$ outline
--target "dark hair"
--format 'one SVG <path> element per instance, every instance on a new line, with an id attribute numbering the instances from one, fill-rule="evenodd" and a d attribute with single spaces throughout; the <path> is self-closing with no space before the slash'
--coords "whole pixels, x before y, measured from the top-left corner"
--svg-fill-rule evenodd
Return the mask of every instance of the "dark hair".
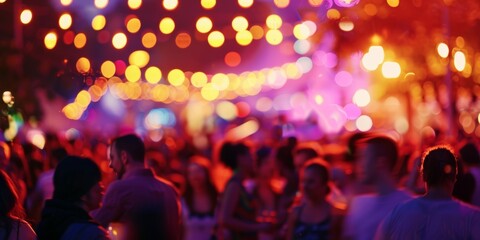
<path id="1" fill-rule="evenodd" d="M 388 169 L 393 172 L 397 163 L 398 159 L 398 148 L 396 142 L 391 138 L 386 136 L 378 135 L 373 135 L 362 142 L 374 148 L 373 154 L 376 159 L 381 157 L 386 158 Z"/>
<path id="2" fill-rule="evenodd" d="M 80 200 L 82 196 L 86 194 L 91 188 L 101 180 L 101 173 L 97 164 L 90 159 L 76 156 L 67 156 L 63 161 L 62 159 L 55 170 L 53 182 L 54 184 L 54 191 L 53 198 L 71 202 L 76 202 Z"/>
<path id="3" fill-rule="evenodd" d="M 457 159 L 453 151 L 449 146 L 441 145 L 430 148 L 426 150 L 422 159 L 422 166 L 421 170 L 423 175 L 423 180 L 428 184 L 426 185 L 436 186 L 440 185 L 446 182 L 454 182 L 458 171 Z"/>
<path id="4" fill-rule="evenodd" d="M 144 162 L 145 154 L 145 146 L 141 138 L 138 136 L 134 134 L 130 134 L 122 136 L 116 138 L 112 140 L 111 146 L 115 149 L 117 153 L 120 153 L 120 151 L 125 151 L 131 157 L 133 161 Z"/>
<path id="5" fill-rule="evenodd" d="M 24 218 L 24 214 L 22 206 L 18 199 L 18 196 L 15 190 L 14 184 L 11 179 L 4 170 L 0 169 L 0 225 L 5 226 L 6 234 L 6 238 L 7 240 L 12 229 L 12 216 L 18 217 L 20 218 Z"/>
<path id="6" fill-rule="evenodd" d="M 315 158 L 320 156 L 319 155 L 318 152 L 314 149 L 310 147 L 300 147 L 302 148 L 297 148 L 295 151 L 295 155 L 301 155 L 301 154 L 305 155 L 307 160 Z"/>
<path id="7" fill-rule="evenodd" d="M 264 146 L 260 148 L 256 151 L 256 161 L 257 167 L 259 167 L 263 165 L 266 161 L 268 161 L 270 155 L 272 151 L 272 150 L 270 147 Z"/>
<path id="8" fill-rule="evenodd" d="M 276 154 L 275 158 L 277 163 L 280 163 L 280 167 L 281 166 L 284 168 L 291 170 L 295 169 L 294 165 L 293 152 L 293 147 L 286 145 L 278 148 Z"/>
<path id="9" fill-rule="evenodd" d="M 222 146 L 220 150 L 220 161 L 228 167 L 232 169 L 236 169 L 238 165 L 238 157 L 243 155 L 249 153 L 249 147 L 247 146 L 243 143 L 237 143 L 225 142 Z"/>
<path id="10" fill-rule="evenodd" d="M 206 178 L 206 186 L 208 194 L 210 199 L 211 207 L 210 211 L 214 211 L 217 202 L 218 192 L 213 183 L 210 171 L 211 166 L 208 159 L 205 158 L 200 156 L 194 156 L 189 159 L 190 160 L 190 164 L 195 164 L 201 167 L 205 174 Z M 186 185 L 184 196 L 186 203 L 189 209 L 192 210 L 193 208 L 193 202 L 194 196 L 193 189 L 188 180 L 187 178 Z M 187 174 L 188 176 L 188 171 Z"/>
<path id="11" fill-rule="evenodd" d="M 330 180 L 330 168 L 327 162 L 324 160 L 320 158 L 313 158 L 305 163 L 302 173 L 308 170 L 312 170 L 315 171 L 320 178 L 323 183 L 327 184 L 327 195 L 331 190 L 328 184 Z"/>
<path id="12" fill-rule="evenodd" d="M 468 165 L 475 165 L 480 164 L 480 157 L 479 152 L 474 143 L 468 142 L 460 148 L 459 153 L 462 160 Z"/>

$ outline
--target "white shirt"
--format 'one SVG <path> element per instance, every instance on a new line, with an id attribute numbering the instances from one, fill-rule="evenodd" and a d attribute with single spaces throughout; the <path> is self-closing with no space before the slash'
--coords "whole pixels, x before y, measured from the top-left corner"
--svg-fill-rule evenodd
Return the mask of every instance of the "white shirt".
<path id="1" fill-rule="evenodd" d="M 344 225 L 343 236 L 348 239 L 361 240 L 370 240 L 374 238 L 377 227 L 383 219 L 395 206 L 412 198 L 407 192 L 401 190 L 397 190 L 387 195 L 369 194 L 361 195 L 353 198 L 348 210 Z"/>
<path id="2" fill-rule="evenodd" d="M 384 220 L 377 231 L 376 239 L 388 239 L 392 240 L 397 239 L 433 239 L 437 240 L 448 239 L 480 239 L 480 209 L 456 200 L 433 200 L 420 197 L 397 206 Z"/>

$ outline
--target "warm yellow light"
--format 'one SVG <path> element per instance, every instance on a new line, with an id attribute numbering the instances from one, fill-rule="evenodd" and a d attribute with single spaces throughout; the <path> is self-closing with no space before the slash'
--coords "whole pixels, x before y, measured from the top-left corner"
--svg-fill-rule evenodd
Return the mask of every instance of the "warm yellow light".
<path id="1" fill-rule="evenodd" d="M 105 61 L 101 66 L 101 72 L 104 77 L 109 78 L 113 77 L 115 73 L 116 69 L 115 64 L 111 61 Z"/>
<path id="2" fill-rule="evenodd" d="M 397 62 L 393 62 L 387 61 L 383 63 L 382 68 L 382 73 L 385 78 L 387 78 L 391 79 L 399 77 L 401 73 L 401 67 Z"/>
<path id="3" fill-rule="evenodd" d="M 238 111 L 236 105 L 228 101 L 221 101 L 216 107 L 216 111 L 217 115 L 224 119 L 228 121 L 236 118 L 238 114 Z"/>
<path id="4" fill-rule="evenodd" d="M 208 79 L 205 73 L 201 72 L 195 72 L 191 77 L 191 82 L 194 87 L 199 88 L 204 87 L 207 83 Z"/>
<path id="5" fill-rule="evenodd" d="M 108 5 L 109 1 L 107 0 L 95 0 L 94 3 L 95 7 L 98 9 L 102 9 L 106 7 Z"/>
<path id="6" fill-rule="evenodd" d="M 173 86 L 180 86 L 184 83 L 185 79 L 185 73 L 182 71 L 178 69 L 172 69 L 168 74 L 168 78 L 167 76 L 169 83 Z"/>
<path id="7" fill-rule="evenodd" d="M 83 48 L 86 44 L 87 40 L 86 35 L 83 33 L 79 33 L 75 36 L 74 41 L 74 43 L 75 47 L 79 49 Z"/>
<path id="8" fill-rule="evenodd" d="M 466 65 L 466 58 L 465 54 L 461 51 L 456 51 L 454 55 L 454 65 L 456 69 L 456 70 L 460 72 L 464 70 Z"/>
<path id="9" fill-rule="evenodd" d="M 229 85 L 229 79 L 227 75 L 222 73 L 218 73 L 214 75 L 213 75 L 211 80 L 212 86 L 216 89 L 220 91 L 227 89 Z"/>
<path id="10" fill-rule="evenodd" d="M 136 33 L 140 30 L 141 26 L 141 21 L 137 18 L 132 18 L 127 22 L 126 26 L 127 30 L 131 33 Z"/>
<path id="11" fill-rule="evenodd" d="M 139 51 L 135 51 L 129 55 L 129 63 L 130 65 L 134 65 L 140 68 L 142 68 L 146 66 L 149 63 L 150 57 L 149 53 L 143 50 L 137 50 Z"/>
<path id="12" fill-rule="evenodd" d="M 67 104 L 62 110 L 62 111 L 68 119 L 77 120 L 82 116 L 83 112 L 83 111 L 80 106 L 76 103 L 69 103 L 71 104 Z"/>
<path id="13" fill-rule="evenodd" d="M 367 115 L 363 115 L 356 119 L 356 125 L 357 129 L 363 132 L 367 132 L 368 131 L 372 128 L 373 124 L 373 123 L 372 119 L 368 116 Z"/>
<path id="14" fill-rule="evenodd" d="M 213 24 L 210 18 L 206 17 L 201 17 L 197 20 L 196 25 L 196 27 L 197 31 L 201 33 L 205 33 L 209 32 L 212 28 Z"/>
<path id="15" fill-rule="evenodd" d="M 84 74 L 89 72 L 91 67 L 90 62 L 87 58 L 83 57 L 82 57 L 78 59 L 76 63 L 76 68 L 79 73 Z"/>
<path id="16" fill-rule="evenodd" d="M 145 34 L 144 35 L 142 38 L 142 43 L 145 48 L 153 48 L 155 46 L 157 39 L 155 34 L 151 32 L 149 32 Z"/>
<path id="17" fill-rule="evenodd" d="M 72 23 L 72 18 L 70 14 L 66 13 L 64 15 L 63 13 L 59 19 L 59 25 L 61 29 L 65 30 L 71 27 Z"/>
<path id="18" fill-rule="evenodd" d="M 252 0 L 238 0 L 239 6 L 241 6 L 243 8 L 248 8 L 252 6 L 254 1 Z"/>
<path id="19" fill-rule="evenodd" d="M 232 27 L 235 31 L 240 32 L 238 31 L 243 31 L 247 29 L 249 24 L 247 19 L 245 17 L 241 16 L 236 16 L 232 21 Z"/>
<path id="20" fill-rule="evenodd" d="M 310 36 L 311 36 L 310 30 L 306 24 L 301 23 L 299 24 L 298 24 L 294 27 L 293 32 L 294 35 L 297 39 L 302 40 L 306 39 Z"/>
<path id="21" fill-rule="evenodd" d="M 323 95 L 317 94 L 314 99 L 315 99 L 315 103 L 319 105 L 320 105 L 324 102 L 324 98 L 321 96 Z"/>
<path id="22" fill-rule="evenodd" d="M 339 11 L 336 9 L 332 9 L 334 8 L 327 10 L 327 17 L 328 19 L 335 20 L 340 19 L 341 15 Z"/>
<path id="23" fill-rule="evenodd" d="M 208 37 L 208 42 L 211 47 L 217 48 L 223 45 L 225 38 L 223 34 L 219 31 L 214 31 L 210 33 Z"/>
<path id="24" fill-rule="evenodd" d="M 145 72 L 145 77 L 147 81 L 148 82 L 152 84 L 156 84 L 157 83 L 161 80 L 162 74 L 160 69 L 156 67 L 152 66 L 153 67 L 149 67 Z"/>
<path id="25" fill-rule="evenodd" d="M 344 19 L 339 22 L 339 28 L 343 31 L 348 32 L 353 30 L 354 28 L 354 24 L 353 22 L 349 20 Z"/>
<path id="26" fill-rule="evenodd" d="M 364 107 L 368 105 L 370 103 L 371 99 L 370 95 L 368 91 L 364 89 L 358 89 L 354 94 L 352 98 L 352 102 L 358 106 L 360 107 Z"/>
<path id="27" fill-rule="evenodd" d="M 130 82 L 136 82 L 140 80 L 141 76 L 141 71 L 139 67 L 135 65 L 130 65 L 126 68 L 125 73 L 125 75 L 126 79 Z"/>
<path id="28" fill-rule="evenodd" d="M 253 38 L 253 37 L 250 31 L 248 31 L 244 30 L 246 31 L 241 31 L 236 34 L 236 40 L 238 44 L 242 46 L 246 46 L 250 44 L 252 42 Z"/>
<path id="29" fill-rule="evenodd" d="M 101 30 L 105 27 L 106 23 L 106 18 L 102 15 L 96 15 L 92 20 L 92 28 L 97 31 Z"/>
<path id="30" fill-rule="evenodd" d="M 55 33 L 51 32 L 45 36 L 44 41 L 45 47 L 48 49 L 52 49 L 56 46 L 57 40 L 57 35 Z"/>
<path id="31" fill-rule="evenodd" d="M 121 49 L 125 47 L 127 43 L 127 38 L 125 34 L 123 33 L 117 33 L 113 36 L 112 41 L 112 45 L 117 49 Z"/>
<path id="32" fill-rule="evenodd" d="M 163 6 L 166 10 L 170 10 L 170 11 L 175 9 L 176 7 L 177 9 L 178 4 L 178 0 L 163 0 Z"/>
<path id="33" fill-rule="evenodd" d="M 61 4 L 64 6 L 69 6 L 72 2 L 74 0 L 60 0 Z"/>
<path id="34" fill-rule="evenodd" d="M 161 20 L 159 26 L 160 31 L 164 34 L 169 34 L 173 32 L 175 28 L 175 23 L 172 18 L 166 17 Z"/>
<path id="35" fill-rule="evenodd" d="M 5 1 L 7 0 L 0 0 L 0 4 L 3 3 L 7 2 Z"/>
<path id="36" fill-rule="evenodd" d="M 282 22 L 283 22 L 281 17 L 280 16 L 275 14 L 272 14 L 267 17 L 266 22 L 267 27 L 271 29 L 278 29 L 282 26 Z"/>
<path id="37" fill-rule="evenodd" d="M 275 29 L 269 29 L 266 35 L 266 39 L 269 44 L 274 45 L 279 45 L 283 40 L 283 36 L 281 32 L 279 30 Z"/>
<path id="38" fill-rule="evenodd" d="M 379 65 L 375 59 L 372 53 L 369 52 L 363 55 L 361 62 L 362 60 L 362 65 L 365 69 L 369 71 L 373 71 L 377 69 Z"/>
<path id="39" fill-rule="evenodd" d="M 24 9 L 21 13 L 20 15 L 20 19 L 23 24 L 27 24 L 30 23 L 33 17 L 32 11 L 28 9 Z"/>
<path id="40" fill-rule="evenodd" d="M 219 94 L 219 91 L 213 87 L 211 83 L 207 83 L 201 90 L 201 95 L 204 99 L 208 101 L 212 101 L 218 98 Z"/>
<path id="41" fill-rule="evenodd" d="M 267 97 L 262 97 L 258 99 L 255 105 L 255 107 L 258 111 L 262 112 L 266 112 L 272 109 L 273 103 L 271 99 Z"/>
<path id="42" fill-rule="evenodd" d="M 264 31 L 262 27 L 257 25 L 255 25 L 250 28 L 250 31 L 252 34 L 253 39 L 257 40 L 261 39 L 264 35 Z"/>
<path id="43" fill-rule="evenodd" d="M 314 7 L 318 7 L 319 6 L 323 3 L 323 0 L 308 0 L 309 4 Z"/>
<path id="44" fill-rule="evenodd" d="M 135 10 L 140 8 L 142 4 L 142 0 L 128 0 L 128 5 L 130 9 Z"/>
<path id="45" fill-rule="evenodd" d="M 208 9 L 212 9 L 216 4 L 216 0 L 201 0 L 201 4 L 203 8 Z"/>
<path id="46" fill-rule="evenodd" d="M 437 51 L 440 57 L 445 58 L 447 58 L 449 54 L 449 49 L 448 45 L 442 42 L 437 45 Z"/>
<path id="47" fill-rule="evenodd" d="M 398 0 L 387 0 L 387 4 L 391 7 L 394 8 L 399 6 L 400 1 Z"/>
<path id="48" fill-rule="evenodd" d="M 75 102 L 80 106 L 84 108 L 87 108 L 91 101 L 91 96 L 89 92 L 85 90 L 81 90 L 77 95 Z"/>
<path id="49" fill-rule="evenodd" d="M 274 0 L 274 4 L 279 8 L 284 8 L 288 7 L 288 6 L 290 2 L 290 0 Z"/>

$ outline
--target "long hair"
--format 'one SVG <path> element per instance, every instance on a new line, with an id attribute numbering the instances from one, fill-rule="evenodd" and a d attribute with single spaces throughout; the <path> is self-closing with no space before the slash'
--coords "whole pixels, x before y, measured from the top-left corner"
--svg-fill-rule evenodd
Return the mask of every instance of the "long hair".
<path id="1" fill-rule="evenodd" d="M 24 218 L 25 216 L 23 209 L 20 202 L 13 183 L 11 179 L 6 172 L 0 169 L 0 227 L 5 228 L 6 232 L 6 240 L 9 236 L 12 228 L 12 217 Z"/>
<path id="2" fill-rule="evenodd" d="M 209 196 L 211 205 L 210 211 L 213 211 L 216 205 L 217 201 L 218 192 L 214 185 L 212 181 L 210 170 L 210 166 L 209 160 L 205 158 L 200 156 L 194 156 L 190 158 L 190 164 L 195 164 L 201 167 L 204 172 L 206 179 L 206 186 L 207 192 Z M 187 177 L 186 186 L 184 196 L 186 204 L 189 209 L 193 209 L 194 203 L 193 205 L 194 197 L 193 189 L 188 180 L 188 175 Z"/>

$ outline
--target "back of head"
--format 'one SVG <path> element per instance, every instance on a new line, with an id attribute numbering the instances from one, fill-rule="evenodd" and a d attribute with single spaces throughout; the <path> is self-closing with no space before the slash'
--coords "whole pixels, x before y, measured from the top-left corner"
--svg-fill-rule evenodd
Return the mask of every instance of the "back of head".
<path id="1" fill-rule="evenodd" d="M 459 153 L 462 160 L 468 165 L 480 165 L 480 155 L 478 149 L 474 143 L 468 142 L 460 148 Z"/>
<path id="2" fill-rule="evenodd" d="M 129 135 L 124 135 L 113 139 L 111 144 L 117 152 L 118 153 L 121 151 L 125 151 L 132 159 L 134 161 L 140 162 L 144 163 L 145 153 L 145 147 L 144 143 L 140 137 L 134 134 L 127 134 Z"/>
<path id="3" fill-rule="evenodd" d="M 238 157 L 244 154 L 250 153 L 249 152 L 249 148 L 243 143 L 239 143 L 225 142 L 222 146 L 220 150 L 220 161 L 228 167 L 232 169 L 236 169 L 238 165 Z"/>
<path id="4" fill-rule="evenodd" d="M 397 163 L 398 157 L 398 147 L 395 141 L 391 138 L 387 136 L 381 135 L 371 135 L 362 142 L 366 144 L 374 149 L 373 156 L 377 159 L 381 158 L 386 160 L 385 164 L 389 169 L 392 173 Z"/>
<path id="5" fill-rule="evenodd" d="M 11 215 L 16 215 L 18 214 L 13 211 L 18 210 L 15 208 L 19 205 L 18 200 L 18 196 L 14 189 L 14 186 L 12 181 L 9 176 L 8 176 L 4 170 L 0 169 L 0 222 Z M 16 216 L 19 217 L 21 216 Z"/>
<path id="6" fill-rule="evenodd" d="M 432 186 L 438 186 L 442 185 L 446 183 L 452 183 L 455 181 L 457 173 L 457 160 L 453 152 L 449 146 L 436 146 L 426 150 L 423 157 L 422 162 L 422 170 L 423 178 L 427 185 Z"/>
<path id="7" fill-rule="evenodd" d="M 80 201 L 81 197 L 87 193 L 91 188 L 101 180 L 101 173 L 99 167 L 91 160 L 92 159 L 74 156 L 68 156 L 59 163 L 55 170 L 53 182 L 54 184 L 54 191 L 53 198 L 70 202 L 76 202 Z"/>

